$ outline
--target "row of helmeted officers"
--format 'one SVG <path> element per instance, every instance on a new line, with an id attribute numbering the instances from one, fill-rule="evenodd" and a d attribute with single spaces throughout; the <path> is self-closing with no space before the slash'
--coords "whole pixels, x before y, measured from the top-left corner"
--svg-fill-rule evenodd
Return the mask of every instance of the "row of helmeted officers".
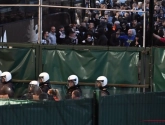
<path id="1" fill-rule="evenodd" d="M 61 100 L 61 97 L 59 92 L 58 89 L 56 89 L 52 88 L 50 83 L 49 80 L 50 78 L 48 73 L 44 72 L 39 75 L 38 81 L 34 81 L 36 80 L 30 82 L 27 89 L 24 91 L 21 97 L 19 97 L 20 99 L 39 100 L 53 100 L 57 101 Z M 1 81 L 0 86 L 0 99 L 1 97 L 6 98 L 14 98 L 14 86 L 12 83 L 12 76 L 10 72 L 3 72 L 3 74 L 0 70 Z M 70 75 L 67 82 L 68 84 L 68 88 L 65 97 L 65 99 L 79 99 L 83 97 L 81 88 L 79 85 L 79 80 L 77 76 L 75 75 Z M 99 88 L 101 92 L 101 96 L 103 96 L 110 95 L 110 94 L 107 89 L 107 83 L 108 81 L 106 77 L 104 76 L 99 76 L 96 81 L 96 85 L 98 89 Z"/>

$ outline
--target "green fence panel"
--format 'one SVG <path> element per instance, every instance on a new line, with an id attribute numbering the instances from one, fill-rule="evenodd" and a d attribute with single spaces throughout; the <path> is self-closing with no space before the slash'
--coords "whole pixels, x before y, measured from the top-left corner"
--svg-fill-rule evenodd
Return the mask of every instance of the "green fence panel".
<path id="1" fill-rule="evenodd" d="M 26 48 L 17 48 L 9 49 L 5 48 L 7 49 L 0 49 L 0 70 L 4 71 L 8 71 L 12 73 L 12 75 L 13 79 L 17 79 L 30 80 L 35 79 L 35 62 L 35 51 L 34 49 Z"/>
<path id="2" fill-rule="evenodd" d="M 24 102 L 20 101 L 16 101 L 16 104 L 12 101 L 9 102 L 4 100 L 5 102 L 6 103 L 0 101 L 1 106 L 0 107 L 1 112 L 0 115 L 0 124 L 3 125 L 92 125 L 92 99 L 83 99 L 81 100 L 71 100 L 55 102 L 32 102 L 26 101 Z"/>
<path id="3" fill-rule="evenodd" d="M 164 91 L 165 89 L 165 48 L 153 48 L 153 57 L 154 55 L 153 62 L 154 66 L 153 77 L 154 91 Z"/>
<path id="4" fill-rule="evenodd" d="M 138 82 L 138 66 L 139 53 L 137 52 L 119 51 L 97 50 L 53 50 L 43 49 L 42 54 L 43 71 L 47 71 L 50 75 L 50 79 L 53 81 L 57 81 L 62 82 L 67 81 L 68 76 L 72 74 L 76 74 L 81 82 L 95 82 L 96 78 L 101 75 L 107 76 L 109 83 L 126 84 L 137 84 Z"/>
<path id="5" fill-rule="evenodd" d="M 165 120 L 165 106 L 164 108 L 165 102 L 165 93 L 161 92 L 157 92 L 159 93 L 145 93 L 135 94 L 119 95 L 102 97 L 100 98 L 99 107 L 99 125 L 164 125 L 165 123 L 164 118 Z"/>

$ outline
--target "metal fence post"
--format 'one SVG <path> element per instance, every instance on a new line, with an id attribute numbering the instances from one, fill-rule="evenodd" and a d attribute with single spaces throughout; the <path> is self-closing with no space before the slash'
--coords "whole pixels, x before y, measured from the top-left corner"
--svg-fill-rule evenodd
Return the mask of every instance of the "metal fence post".
<path id="1" fill-rule="evenodd" d="M 39 68 L 39 72 L 40 74 L 43 70 L 42 63 L 42 50 L 43 48 L 40 44 L 39 47 L 39 63 L 38 64 Z"/>
<path id="2" fill-rule="evenodd" d="M 99 112 L 99 102 L 100 94 L 100 90 L 97 90 L 93 91 L 93 119 L 92 117 L 93 121 L 93 125 L 98 125 L 99 121 L 99 114 L 98 116 Z"/>
<path id="3" fill-rule="evenodd" d="M 36 69 L 36 77 L 35 75 L 36 79 L 38 79 L 39 71 L 39 67 L 40 59 L 39 61 L 40 50 L 39 52 L 40 46 L 38 44 L 35 49 L 35 54 L 36 58 L 35 56 L 36 61 L 36 65 L 35 63 Z"/>

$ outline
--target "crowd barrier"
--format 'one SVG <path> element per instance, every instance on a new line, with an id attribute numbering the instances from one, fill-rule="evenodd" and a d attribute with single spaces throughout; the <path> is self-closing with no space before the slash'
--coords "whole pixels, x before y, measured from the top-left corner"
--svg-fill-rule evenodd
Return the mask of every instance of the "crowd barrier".
<path id="1" fill-rule="evenodd" d="M 56 102 L 39 102 L 35 101 L 9 100 L 0 100 L 0 111 L 1 109 L 0 117 L 0 124 L 3 125 L 92 125 L 92 99 L 82 99 L 80 100 L 75 100 L 77 101 L 71 100 L 67 100 Z"/>
<path id="2" fill-rule="evenodd" d="M 86 99 L 70 100 L 64 100 L 56 102 L 48 101 L 41 101 L 19 100 L 0 100 L 0 124 L 3 125 L 44 125 L 48 124 L 51 125 L 165 125 L 164 115 L 165 116 L 164 108 L 165 102 L 165 92 L 140 93 L 132 94 L 113 95 L 102 97 L 99 96 L 99 91 L 94 91 L 93 98 Z"/>
<path id="3" fill-rule="evenodd" d="M 165 100 L 165 92 L 155 92 L 151 93 L 142 93 L 134 94 L 118 95 L 103 97 L 100 98 L 99 103 L 99 125 L 164 125 L 165 123 L 164 117 L 165 115 L 165 111 L 164 113 L 165 107 L 164 108 Z"/>

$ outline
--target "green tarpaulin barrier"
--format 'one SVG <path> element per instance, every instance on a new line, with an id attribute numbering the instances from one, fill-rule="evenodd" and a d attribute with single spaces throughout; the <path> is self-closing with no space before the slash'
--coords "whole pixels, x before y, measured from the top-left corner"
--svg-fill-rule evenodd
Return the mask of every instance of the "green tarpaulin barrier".
<path id="1" fill-rule="evenodd" d="M 35 74 L 36 70 L 35 65 L 36 65 L 35 56 L 35 51 L 34 49 L 26 48 L 14 48 L 10 49 L 0 49 L 0 70 L 3 71 L 8 71 L 12 73 L 12 77 L 15 79 L 30 80 L 35 79 Z"/>
<path id="2" fill-rule="evenodd" d="M 164 125 L 165 123 L 164 118 L 165 120 L 165 97 L 165 93 L 161 92 L 159 93 L 144 93 L 134 94 L 118 95 L 102 97 L 100 98 L 99 107 L 99 125 Z"/>
<path id="3" fill-rule="evenodd" d="M 98 76 L 103 75 L 107 77 L 109 82 L 109 83 L 126 84 L 137 84 L 138 82 L 138 69 L 137 64 L 138 66 L 139 53 L 137 52 L 128 52 L 126 51 L 120 52 L 115 51 L 99 50 L 52 50 L 43 49 L 42 53 L 42 57 L 43 71 L 49 72 L 51 81 L 57 81 L 62 82 L 67 81 L 68 76 L 72 74 L 76 74 L 81 82 L 95 82 Z"/>
<path id="4" fill-rule="evenodd" d="M 71 100 L 55 102 L 40 102 L 20 101 L 15 100 L 10 101 L 4 100 L 0 100 L 0 104 L 5 104 L 0 106 L 0 112 L 1 110 L 0 117 L 0 125 L 92 125 L 92 99 L 84 99 L 80 100 Z"/>
<path id="5" fill-rule="evenodd" d="M 105 75 L 108 79 L 109 83 L 124 84 L 138 84 L 138 69 L 137 65 L 138 63 L 139 53 L 134 49 L 127 51 L 125 49 L 121 49 L 117 51 L 116 49 L 108 50 L 88 50 L 58 49 L 54 50 L 48 49 L 42 49 L 42 62 L 40 62 L 43 67 L 43 71 L 49 72 L 51 81 L 66 82 L 69 75 L 76 74 L 79 78 L 79 82 L 95 83 L 96 78 L 101 75 Z M 9 71 L 12 73 L 13 79 L 26 80 L 30 80 L 37 79 L 36 73 L 38 68 L 40 68 L 36 61 L 36 56 L 38 56 L 41 54 L 36 54 L 35 48 L 15 48 L 9 49 L 5 48 L 0 50 L 0 70 L 5 71 Z M 26 83 L 15 83 L 15 97 L 20 97 L 29 84 Z M 108 88 L 111 94 L 136 92 L 140 91 L 137 89 L 127 88 L 123 89 L 112 87 L 114 88 Z M 84 97 L 88 98 L 92 97 L 92 93 L 95 87 L 83 86 L 82 88 Z M 59 84 L 62 97 L 64 97 L 66 90 L 66 86 Z M 52 87 L 55 88 L 57 87 Z"/>
<path id="6" fill-rule="evenodd" d="M 153 62 L 154 66 L 153 73 L 153 77 L 154 91 L 165 91 L 165 48 L 153 48 Z"/>

